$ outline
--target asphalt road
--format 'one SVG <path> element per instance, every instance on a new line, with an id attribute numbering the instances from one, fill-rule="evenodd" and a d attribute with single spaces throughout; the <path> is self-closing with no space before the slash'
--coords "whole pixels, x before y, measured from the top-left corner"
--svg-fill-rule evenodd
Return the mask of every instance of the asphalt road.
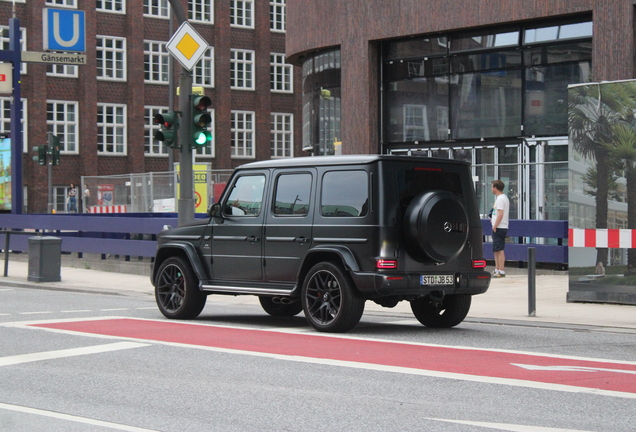
<path id="1" fill-rule="evenodd" d="M 256 304 L 212 297 L 199 319 L 186 323 L 165 320 L 150 298 L 10 288 L 0 288 L 0 431 L 108 431 L 112 430 L 195 431 L 495 431 L 635 431 L 636 419 L 636 332 L 616 332 L 567 326 L 537 327 L 531 325 L 467 321 L 453 329 L 436 330 L 423 327 L 411 317 L 390 313 L 366 313 L 357 328 L 344 335 L 323 335 L 312 330 L 301 315 L 287 319 L 270 318 Z"/>

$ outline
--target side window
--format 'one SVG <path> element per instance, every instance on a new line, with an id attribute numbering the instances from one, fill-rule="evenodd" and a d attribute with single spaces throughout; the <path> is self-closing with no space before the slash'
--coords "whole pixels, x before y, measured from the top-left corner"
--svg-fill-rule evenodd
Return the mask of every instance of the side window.
<path id="1" fill-rule="evenodd" d="M 365 216 L 368 212 L 368 175 L 366 171 L 333 171 L 325 173 L 323 178 L 322 191 L 321 214 L 326 217 L 358 217 Z"/>
<path id="2" fill-rule="evenodd" d="M 293 174 L 289 174 L 279 175 L 276 187 L 274 205 L 274 214 L 277 216 L 307 216 L 309 209 L 309 203 L 311 188 L 311 174 L 307 173 L 297 173 Z"/>
<path id="3" fill-rule="evenodd" d="M 256 216 L 260 214 L 262 205 L 265 180 L 264 175 L 245 175 L 240 177 L 235 181 L 225 206 L 224 210 L 226 215 L 243 216 Z"/>

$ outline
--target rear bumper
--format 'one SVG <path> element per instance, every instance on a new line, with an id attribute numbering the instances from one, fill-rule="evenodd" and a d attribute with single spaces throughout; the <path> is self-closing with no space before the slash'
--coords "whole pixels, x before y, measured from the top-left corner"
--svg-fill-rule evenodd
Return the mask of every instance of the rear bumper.
<path id="1" fill-rule="evenodd" d="M 491 275 L 485 271 L 472 271 L 468 272 L 459 272 L 454 274 L 454 285 L 420 285 L 420 273 L 373 273 L 351 272 L 352 278 L 358 289 L 365 297 L 370 299 L 391 296 L 421 296 L 426 295 L 434 291 L 444 291 L 446 295 L 453 294 L 468 294 L 473 295 L 485 293 L 490 285 Z"/>

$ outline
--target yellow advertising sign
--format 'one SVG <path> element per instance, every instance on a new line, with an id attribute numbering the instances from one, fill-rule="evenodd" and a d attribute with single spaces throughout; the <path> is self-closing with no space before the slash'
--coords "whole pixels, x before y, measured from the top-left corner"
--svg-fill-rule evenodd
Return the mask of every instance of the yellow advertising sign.
<path id="1" fill-rule="evenodd" d="M 195 209 L 195 213 L 206 213 L 209 206 L 209 197 L 210 193 L 209 186 L 209 164 L 193 164 L 194 188 Z M 178 200 L 180 197 L 180 165 L 175 163 L 175 168 L 178 178 L 176 185 L 176 196 Z"/>

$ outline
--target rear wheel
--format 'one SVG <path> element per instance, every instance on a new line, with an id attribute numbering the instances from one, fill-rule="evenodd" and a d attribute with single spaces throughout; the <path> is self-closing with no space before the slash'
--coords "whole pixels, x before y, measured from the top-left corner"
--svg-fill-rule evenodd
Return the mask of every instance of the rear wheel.
<path id="1" fill-rule="evenodd" d="M 365 300 L 356 289 L 353 283 L 342 267 L 331 262 L 322 262 L 312 267 L 304 281 L 301 298 L 303 310 L 308 321 L 316 330 L 326 332 L 345 332 L 355 327 L 360 320 L 364 310 Z"/>
<path id="2" fill-rule="evenodd" d="M 441 302 L 428 297 L 424 297 L 410 302 L 412 311 L 420 323 L 428 327 L 435 328 L 448 328 L 453 327 L 459 324 L 464 320 L 468 313 L 470 308 L 472 295 L 449 295 L 442 298 Z"/>
<path id="3" fill-rule="evenodd" d="M 302 311 L 302 303 L 297 299 L 288 299 L 293 302 L 287 304 L 279 302 L 275 302 L 272 297 L 260 296 L 259 301 L 262 307 L 265 312 L 272 316 L 279 317 L 290 317 L 296 315 Z"/>
<path id="4" fill-rule="evenodd" d="M 189 262 L 180 257 L 172 257 L 165 260 L 159 268 L 155 285 L 155 296 L 158 307 L 162 314 L 167 317 L 173 319 L 191 319 L 196 317 L 200 314 L 204 307 L 206 302 L 206 294 L 200 291 L 198 285 L 198 280 Z"/>

